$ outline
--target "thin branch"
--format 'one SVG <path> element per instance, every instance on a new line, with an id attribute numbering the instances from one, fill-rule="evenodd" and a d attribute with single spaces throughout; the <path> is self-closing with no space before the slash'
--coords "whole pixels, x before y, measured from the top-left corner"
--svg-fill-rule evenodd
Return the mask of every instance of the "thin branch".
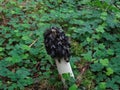
<path id="1" fill-rule="evenodd" d="M 76 82 L 77 86 L 81 86 L 80 85 L 82 81 L 82 77 L 83 75 L 89 67 L 90 63 L 89 61 L 87 64 L 86 62 L 86 65 L 82 67 L 80 75 L 77 77 L 77 81 Z"/>
<path id="2" fill-rule="evenodd" d="M 29 46 L 30 47 L 31 47 L 37 42 L 38 38 L 34 40 Z"/>
<path id="3" fill-rule="evenodd" d="M 6 20 L 4 15 L 2 13 L 3 25 L 6 25 Z"/>

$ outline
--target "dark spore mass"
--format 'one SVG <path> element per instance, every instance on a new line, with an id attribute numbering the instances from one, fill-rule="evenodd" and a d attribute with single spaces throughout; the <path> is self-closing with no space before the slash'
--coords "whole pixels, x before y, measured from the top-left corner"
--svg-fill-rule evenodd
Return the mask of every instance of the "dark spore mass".
<path id="1" fill-rule="evenodd" d="M 70 52 L 70 44 L 69 40 L 67 36 L 65 36 L 65 33 L 60 28 L 56 27 L 52 27 L 48 29 L 47 29 L 44 34 L 44 42 L 47 53 L 53 58 L 57 58 L 59 61 L 59 63 L 61 59 L 64 58 L 65 61 L 68 62 L 69 62 Z"/>

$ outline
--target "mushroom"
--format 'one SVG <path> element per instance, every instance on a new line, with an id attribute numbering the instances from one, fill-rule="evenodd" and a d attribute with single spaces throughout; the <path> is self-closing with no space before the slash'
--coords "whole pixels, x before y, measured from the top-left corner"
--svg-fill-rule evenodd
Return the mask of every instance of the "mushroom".
<path id="1" fill-rule="evenodd" d="M 73 77 L 74 79 L 74 75 L 69 61 L 70 55 L 70 44 L 69 40 L 67 36 L 65 36 L 65 34 L 62 29 L 61 29 L 57 27 L 52 27 L 48 29 L 47 29 L 44 34 L 44 42 L 47 53 L 48 54 L 55 60 L 58 71 L 61 77 L 62 81 L 64 85 L 64 87 L 68 87 L 67 86 L 65 82 L 65 80 L 62 75 L 66 73 L 70 73 L 70 77 Z"/>

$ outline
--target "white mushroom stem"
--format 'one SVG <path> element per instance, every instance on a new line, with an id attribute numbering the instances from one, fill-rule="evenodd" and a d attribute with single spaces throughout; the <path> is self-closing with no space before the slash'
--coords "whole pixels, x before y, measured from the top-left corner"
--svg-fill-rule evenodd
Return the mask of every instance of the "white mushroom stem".
<path id="1" fill-rule="evenodd" d="M 62 74 L 66 73 L 70 73 L 70 77 L 73 77 L 74 79 L 74 75 L 71 67 L 70 62 L 66 62 L 63 58 L 61 61 L 60 59 L 60 63 L 58 60 L 54 60 L 56 61 L 56 65 L 59 73 L 61 77 L 63 83 L 66 88 L 68 86 L 65 84 L 65 80 L 62 76 Z"/>

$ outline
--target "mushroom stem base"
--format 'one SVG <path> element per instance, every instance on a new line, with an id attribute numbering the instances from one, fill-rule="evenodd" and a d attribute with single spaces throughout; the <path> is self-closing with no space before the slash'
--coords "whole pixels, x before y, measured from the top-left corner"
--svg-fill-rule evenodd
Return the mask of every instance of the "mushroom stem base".
<path id="1" fill-rule="evenodd" d="M 73 77 L 74 79 L 74 75 L 71 67 L 70 62 L 66 62 L 63 58 L 61 61 L 60 59 L 60 63 L 58 60 L 55 60 L 56 62 L 57 69 L 61 77 L 62 81 L 64 85 L 64 87 L 68 87 L 67 86 L 65 82 L 65 80 L 62 76 L 62 74 L 69 73 L 70 73 L 70 77 Z"/>

